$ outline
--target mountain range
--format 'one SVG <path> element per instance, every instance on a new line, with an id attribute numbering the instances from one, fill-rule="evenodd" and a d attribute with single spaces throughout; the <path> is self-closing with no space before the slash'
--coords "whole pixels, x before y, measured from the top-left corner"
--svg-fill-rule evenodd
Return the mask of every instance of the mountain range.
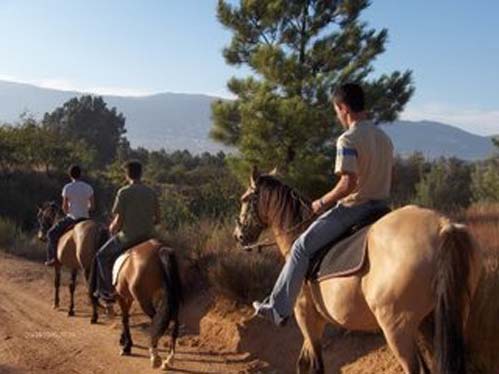
<path id="1" fill-rule="evenodd" d="M 223 151 L 230 152 L 231 149 L 212 141 L 208 135 L 211 125 L 211 104 L 217 97 L 195 94 L 161 93 L 153 95 L 137 97 L 129 96 L 103 96 L 109 107 L 114 107 L 126 117 L 127 136 L 133 147 L 140 146 L 150 149 L 158 149 L 163 148 L 167 150 L 186 149 L 194 153 Z M 490 138 L 473 134 L 450 125 L 429 121 L 397 121 L 393 123 L 381 125 L 394 141 L 396 151 L 403 156 L 419 151 L 429 158 L 444 156 L 453 156 L 466 160 L 483 159 L 490 155 L 494 149 Z M 59 90 L 43 88 L 28 84 L 0 81 L 0 122 L 12 123 L 18 121 L 21 113 L 28 112 L 36 118 L 41 118 L 45 112 L 50 112 L 71 98 L 84 94 L 80 92 Z"/>

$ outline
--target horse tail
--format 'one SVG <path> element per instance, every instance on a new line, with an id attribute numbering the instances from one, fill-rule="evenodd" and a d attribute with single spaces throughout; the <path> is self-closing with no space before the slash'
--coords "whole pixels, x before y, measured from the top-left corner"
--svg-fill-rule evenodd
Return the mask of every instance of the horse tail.
<path id="1" fill-rule="evenodd" d="M 440 374 L 466 374 L 466 356 L 464 332 L 465 321 L 471 298 L 471 280 L 473 268 L 475 244 L 466 226 L 449 222 L 445 222 L 440 232 L 441 244 L 437 254 L 437 270 L 434 287 L 436 296 L 435 319 L 435 330 L 434 343 L 436 364 L 437 368 L 436 372 Z"/>
<path id="2" fill-rule="evenodd" d="M 158 252 L 159 258 L 161 262 L 163 273 L 163 285 L 164 297 L 159 308 L 153 318 L 151 329 L 152 336 L 162 336 L 168 327 L 171 320 L 177 321 L 180 304 L 183 302 L 182 287 L 179 274 L 177 259 L 172 248 L 161 247 Z"/>

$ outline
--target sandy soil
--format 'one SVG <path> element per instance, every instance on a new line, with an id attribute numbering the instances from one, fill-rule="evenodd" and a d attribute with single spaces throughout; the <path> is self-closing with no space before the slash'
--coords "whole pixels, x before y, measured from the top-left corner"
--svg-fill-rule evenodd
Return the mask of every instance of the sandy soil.
<path id="1" fill-rule="evenodd" d="M 68 294 L 67 285 L 68 274 L 64 274 L 61 292 L 61 309 L 52 310 L 52 272 L 41 265 L 8 255 L 0 252 L 0 373 L 77 373 L 81 374 L 100 373 L 160 373 L 160 369 L 150 369 L 147 346 L 148 320 L 138 309 L 134 310 L 131 321 L 134 343 L 133 356 L 120 358 L 118 341 L 120 332 L 120 317 L 111 320 L 103 317 L 98 325 L 89 324 L 90 309 L 82 282 L 77 286 L 76 317 L 67 317 Z M 301 343 L 300 334 L 295 324 L 291 323 L 285 328 L 275 328 L 260 320 L 249 320 L 250 311 L 221 300 L 213 301 L 209 295 L 200 295 L 186 303 L 181 313 L 183 326 L 178 345 L 175 366 L 169 373 L 216 373 L 223 374 L 292 373 Z M 327 331 L 324 341 L 324 353 L 326 373 L 401 373 L 393 356 L 388 350 L 381 336 L 373 334 L 356 334 L 332 329 Z M 163 338 L 161 345 L 161 355 L 165 358 L 168 339 Z"/>

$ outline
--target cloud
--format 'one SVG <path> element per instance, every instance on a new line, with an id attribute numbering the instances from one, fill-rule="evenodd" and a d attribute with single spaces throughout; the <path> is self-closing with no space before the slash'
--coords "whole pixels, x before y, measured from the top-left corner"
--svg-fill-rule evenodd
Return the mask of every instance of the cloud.
<path id="1" fill-rule="evenodd" d="M 486 136 L 499 134 L 499 109 L 495 110 L 481 110 L 469 108 L 458 108 L 445 104 L 424 104 L 426 105 L 409 107 L 402 113 L 401 118 L 408 120 L 432 120 L 455 126 L 472 133 Z"/>

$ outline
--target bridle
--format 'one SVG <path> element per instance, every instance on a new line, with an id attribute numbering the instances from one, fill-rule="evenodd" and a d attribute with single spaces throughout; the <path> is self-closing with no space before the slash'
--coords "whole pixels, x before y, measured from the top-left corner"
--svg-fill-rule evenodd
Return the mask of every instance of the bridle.
<path id="1" fill-rule="evenodd" d="M 295 199 L 299 201 L 302 206 L 310 213 L 308 217 L 298 223 L 290 228 L 274 234 L 274 240 L 270 241 L 267 239 L 253 244 L 242 246 L 242 249 L 249 252 L 256 248 L 258 253 L 260 253 L 262 248 L 269 247 L 277 245 L 276 238 L 286 235 L 302 227 L 303 225 L 313 221 L 317 216 L 310 208 L 300 197 L 296 197 L 296 192 L 291 189 L 291 194 L 295 196 Z M 250 217 L 254 220 L 253 225 L 260 232 L 268 226 L 264 223 L 258 213 L 258 203 L 259 197 L 257 188 L 253 188 L 252 191 L 248 197 L 248 208 L 246 215 Z M 239 217 L 236 220 L 236 226 L 243 227 Z"/>

